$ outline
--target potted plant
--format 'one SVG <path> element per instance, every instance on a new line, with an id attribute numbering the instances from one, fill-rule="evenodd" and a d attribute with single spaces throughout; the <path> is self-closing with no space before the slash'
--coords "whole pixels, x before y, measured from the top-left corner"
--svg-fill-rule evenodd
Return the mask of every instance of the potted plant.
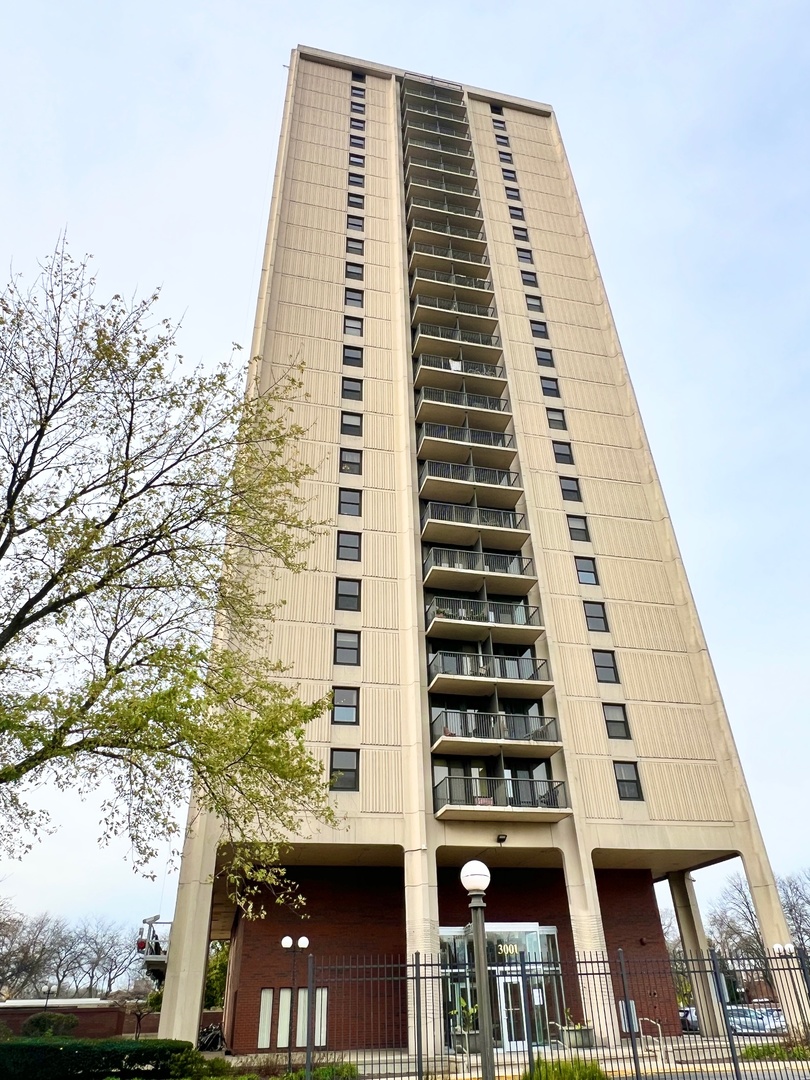
<path id="1" fill-rule="evenodd" d="M 585 1024 L 574 1021 L 570 1008 L 565 1010 L 565 1024 L 559 1025 L 560 1035 L 560 1040 L 563 1046 L 574 1049 L 589 1049 L 594 1047 L 595 1043 L 593 1028 Z"/>
<path id="2" fill-rule="evenodd" d="M 460 1050 L 468 1054 L 480 1052 L 479 1044 L 480 1032 L 476 1029 L 478 1005 L 469 1006 L 464 997 L 459 997 L 459 1008 L 450 1011 L 450 1016 L 455 1018 L 455 1023 L 453 1029 L 453 1045 L 456 1052 Z"/>

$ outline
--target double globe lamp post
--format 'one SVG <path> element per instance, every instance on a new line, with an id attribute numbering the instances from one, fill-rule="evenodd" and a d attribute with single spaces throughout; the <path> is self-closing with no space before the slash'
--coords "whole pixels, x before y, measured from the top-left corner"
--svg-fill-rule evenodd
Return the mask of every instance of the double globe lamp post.
<path id="1" fill-rule="evenodd" d="M 309 939 L 305 936 L 300 936 L 296 941 L 288 935 L 281 939 L 281 946 L 285 949 L 292 949 L 291 997 L 290 1006 L 290 1029 L 288 1039 L 287 1072 L 292 1073 L 292 1051 L 294 1035 L 293 1017 L 297 1009 L 296 994 L 296 958 L 299 951 L 306 950 L 309 946 Z"/>
<path id="2" fill-rule="evenodd" d="M 491 878 L 489 868 L 480 860 L 471 860 L 462 867 L 460 875 L 461 882 L 468 893 L 472 927 L 477 995 L 481 1065 L 481 1080 L 495 1080 L 495 1071 L 492 1014 L 486 946 L 485 917 L 485 893 Z"/>

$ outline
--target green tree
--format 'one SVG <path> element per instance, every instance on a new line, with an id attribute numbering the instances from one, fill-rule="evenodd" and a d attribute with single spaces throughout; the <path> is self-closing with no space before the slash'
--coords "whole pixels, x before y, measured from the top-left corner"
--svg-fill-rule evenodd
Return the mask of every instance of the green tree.
<path id="1" fill-rule="evenodd" d="M 213 941 L 210 946 L 204 996 L 204 1008 L 209 1009 L 215 1009 L 222 1008 L 224 1004 L 227 969 L 229 954 L 229 942 Z"/>
<path id="2" fill-rule="evenodd" d="M 291 368 L 269 387 L 250 382 L 247 395 L 231 361 L 208 374 L 198 367 L 186 373 L 175 349 L 176 327 L 155 315 L 157 295 L 129 304 L 117 295 L 100 302 L 86 260 L 75 262 L 62 244 L 44 264 L 36 285 L 26 292 L 15 278 L 0 296 L 0 814 L 0 847 L 15 856 L 48 821 L 29 804 L 32 787 L 45 784 L 84 794 L 106 787 L 103 836 L 128 834 L 137 865 L 149 863 L 160 840 L 177 836 L 177 815 L 194 790 L 196 806 L 221 820 L 231 886 L 250 910 L 249 893 L 264 881 L 285 887 L 275 864 L 284 835 L 299 828 L 303 817 L 333 821 L 322 769 L 304 747 L 305 725 L 327 706 L 326 699 L 308 704 L 278 678 L 282 669 L 262 658 L 275 610 L 263 592 L 267 567 L 298 571 L 316 524 L 309 517 L 298 486 L 310 471 L 296 456 L 301 430 L 291 421 L 289 399 L 300 391 L 300 374 Z"/>

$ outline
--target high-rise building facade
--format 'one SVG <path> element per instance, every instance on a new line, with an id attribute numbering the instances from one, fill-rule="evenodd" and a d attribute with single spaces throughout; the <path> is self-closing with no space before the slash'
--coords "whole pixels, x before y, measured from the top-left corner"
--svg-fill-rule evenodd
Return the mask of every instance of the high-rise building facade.
<path id="1" fill-rule="evenodd" d="M 209 936 L 232 940 L 225 1031 L 236 1052 L 285 1046 L 284 1020 L 262 1008 L 291 983 L 281 936 L 306 932 L 315 954 L 401 954 L 454 949 L 469 918 L 457 871 L 468 858 L 481 857 L 493 868 L 486 915 L 491 940 L 550 956 L 622 946 L 630 954 L 665 956 L 653 882 L 669 879 L 686 948 L 706 947 L 689 871 L 741 854 L 767 944 L 788 940 L 775 888 L 553 112 L 545 105 L 301 47 L 292 56 L 253 346 L 263 384 L 293 359 L 304 360 L 306 399 L 293 405 L 306 434 L 301 452 L 317 474 L 304 485 L 315 517 L 333 523 L 312 546 L 307 573 L 267 578 L 267 589 L 285 599 L 269 648 L 310 701 L 332 690 L 335 708 L 311 725 L 309 744 L 331 778 L 342 825 L 293 840 L 288 863 L 307 900 L 307 924 L 272 903 L 264 920 L 240 920 L 216 880 L 217 823 L 199 821 L 186 845 L 168 965 L 162 1034 L 192 1037 L 196 1029 Z"/>

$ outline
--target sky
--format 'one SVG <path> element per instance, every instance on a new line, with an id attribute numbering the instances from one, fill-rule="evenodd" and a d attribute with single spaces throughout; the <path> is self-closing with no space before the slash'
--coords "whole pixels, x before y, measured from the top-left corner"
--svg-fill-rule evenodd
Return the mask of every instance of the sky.
<path id="1" fill-rule="evenodd" d="M 142 0 L 138 5 L 32 0 L 7 9 L 0 41 L 0 90 L 3 112 L 0 164 L 0 270 L 32 274 L 66 228 L 74 254 L 92 252 L 101 292 L 141 293 L 162 286 L 162 313 L 182 319 L 181 350 L 191 360 L 212 363 L 228 355 L 233 340 L 249 346 L 290 50 L 300 43 L 550 103 L 556 111 L 672 517 L 772 862 L 778 874 L 809 866 L 807 635 L 810 589 L 805 539 L 810 520 L 807 485 L 810 291 L 810 7 L 802 0 L 651 3 L 647 0 L 502 0 L 492 3 L 434 0 L 277 3 L 273 0 Z M 151 913 L 171 917 L 175 880 L 158 861 L 152 882 L 133 875 L 124 844 L 98 849 L 98 806 L 42 793 L 60 827 L 20 863 L 0 864 L 0 891 L 22 909 L 75 917 L 98 912 L 130 924 Z M 728 867 L 700 872 L 699 893 L 708 903 L 721 886 Z"/>

